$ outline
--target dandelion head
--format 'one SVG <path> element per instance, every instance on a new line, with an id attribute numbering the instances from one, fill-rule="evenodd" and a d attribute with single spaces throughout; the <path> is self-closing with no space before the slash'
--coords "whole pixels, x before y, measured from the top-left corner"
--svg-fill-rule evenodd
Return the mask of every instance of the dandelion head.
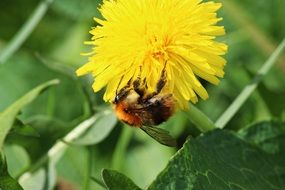
<path id="1" fill-rule="evenodd" d="M 197 102 L 199 97 L 206 100 L 209 95 L 198 79 L 203 79 L 213 84 L 219 84 L 219 78 L 223 77 L 224 73 L 223 69 L 226 63 L 225 59 L 222 56 L 227 52 L 227 45 L 216 41 L 216 37 L 225 34 L 224 27 L 216 25 L 223 18 L 218 18 L 216 11 L 221 7 L 221 3 L 207 2 L 203 2 L 200 0 L 105 0 L 99 9 L 104 19 L 94 18 L 98 25 L 89 32 L 93 35 L 91 41 L 87 42 L 93 46 L 88 63 L 77 70 L 77 75 L 83 75 L 91 72 L 95 79 L 93 86 L 95 93 L 106 86 L 106 91 L 104 95 L 104 100 L 112 102 L 116 96 L 116 92 L 125 87 L 128 82 L 136 80 L 138 77 L 144 80 L 146 84 L 148 93 L 154 92 L 161 75 L 162 70 L 165 69 L 165 75 L 166 83 L 161 92 L 161 93 L 172 94 L 180 108 L 187 108 L 188 101 Z"/>

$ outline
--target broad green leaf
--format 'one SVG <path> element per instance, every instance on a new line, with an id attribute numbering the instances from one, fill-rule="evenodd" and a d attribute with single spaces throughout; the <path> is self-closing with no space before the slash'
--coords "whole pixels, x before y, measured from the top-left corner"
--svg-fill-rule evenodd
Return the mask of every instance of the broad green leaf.
<path id="1" fill-rule="evenodd" d="M 18 182 L 11 177 L 8 172 L 7 167 L 6 161 L 0 153 L 0 190 L 23 190 L 21 186 L 18 183 Z"/>
<path id="2" fill-rule="evenodd" d="M 285 152 L 285 124 L 284 122 L 272 121 L 267 121 L 265 122 L 260 122 L 249 127 L 244 129 L 241 129 L 238 134 L 239 136 L 249 142 L 258 146 L 267 153 L 276 154 L 280 155 L 280 159 L 284 159 L 283 156 Z"/>
<path id="3" fill-rule="evenodd" d="M 168 165 L 160 174 L 154 182 L 150 186 L 147 190 L 158 190 L 162 189 L 167 190 L 189 190 L 193 189 L 198 190 L 226 189 L 267 190 L 277 190 L 285 188 L 285 162 L 276 155 L 266 153 L 255 145 L 252 144 L 240 139 L 230 132 L 223 130 L 214 130 L 203 135 L 195 139 L 191 139 L 186 142 L 184 146 L 170 161 Z M 279 139 L 284 143 L 285 139 Z"/>
<path id="4" fill-rule="evenodd" d="M 105 184 L 108 188 L 108 190 L 142 190 L 132 182 L 129 178 L 122 174 L 118 172 L 117 171 L 104 169 L 102 172 L 102 176 Z"/>
<path id="5" fill-rule="evenodd" d="M 4 111 L 0 113 L 0 127 L 1 125 L 0 132 L 0 149 L 2 148 L 4 140 L 7 134 L 12 126 L 16 116 L 21 109 L 26 105 L 33 101 L 39 94 L 42 91 L 48 87 L 52 85 L 58 84 L 60 82 L 57 80 L 51 80 L 35 88 L 23 96 L 15 102 L 5 110 Z"/>
<path id="6" fill-rule="evenodd" d="M 72 144 L 83 145 L 91 145 L 99 143 L 107 137 L 111 131 L 115 126 L 117 122 L 116 116 L 114 114 L 111 110 L 107 110 L 100 113 L 99 112 L 98 120 L 81 136 L 77 139 L 75 139 L 72 143 L 71 141 Z"/>

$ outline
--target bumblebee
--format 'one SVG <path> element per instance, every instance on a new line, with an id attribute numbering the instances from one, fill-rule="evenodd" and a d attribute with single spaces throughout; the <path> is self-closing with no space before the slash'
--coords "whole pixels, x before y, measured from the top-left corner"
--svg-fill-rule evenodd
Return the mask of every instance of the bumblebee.
<path id="1" fill-rule="evenodd" d="M 174 114 L 176 102 L 172 94 L 161 94 L 161 91 L 166 84 L 165 65 L 163 69 L 159 80 L 156 85 L 156 91 L 152 93 L 147 93 L 147 87 L 146 80 L 141 80 L 140 75 L 136 80 L 132 81 L 128 81 L 127 85 L 117 92 L 113 103 L 116 114 L 119 119 L 130 126 L 137 127 L 141 129 L 157 141 L 162 144 L 169 146 L 176 146 L 176 141 L 169 135 L 168 131 L 162 129 L 154 126 L 161 124 L 166 121 Z"/>

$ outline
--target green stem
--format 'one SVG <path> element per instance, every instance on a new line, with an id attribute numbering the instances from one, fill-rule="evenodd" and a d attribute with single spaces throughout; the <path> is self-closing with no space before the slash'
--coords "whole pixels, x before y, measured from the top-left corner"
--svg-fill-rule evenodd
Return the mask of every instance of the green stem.
<path id="1" fill-rule="evenodd" d="M 126 150 L 128 146 L 130 141 L 133 134 L 133 132 L 132 128 L 126 125 L 124 125 L 123 128 L 123 130 L 120 136 L 116 147 L 115 150 L 112 161 L 112 168 L 116 170 L 120 170 L 122 165 L 120 165 L 124 162 Z"/>
<path id="2" fill-rule="evenodd" d="M 43 17 L 48 9 L 50 5 L 54 0 L 45 0 L 41 1 L 32 14 L 26 22 L 22 27 L 15 35 L 4 50 L 2 52 L 0 55 L 0 64 L 2 64 L 8 60 L 20 47 L 25 41 L 29 36 L 40 21 Z"/>
<path id="3" fill-rule="evenodd" d="M 84 181 L 84 188 L 82 189 L 87 190 L 91 189 L 90 188 L 90 177 L 92 176 L 93 162 L 93 148 L 95 147 L 91 146 L 88 146 L 87 149 L 87 153 L 88 151 L 87 156 L 88 154 L 87 159 L 87 161 L 88 165 L 86 171 L 86 175 Z"/>
<path id="4" fill-rule="evenodd" d="M 271 55 L 269 58 L 263 65 L 259 70 L 254 78 L 251 83 L 247 85 L 234 101 L 220 117 L 216 122 L 215 125 L 219 128 L 224 128 L 226 125 L 236 113 L 245 102 L 251 95 L 255 90 L 263 78 L 268 72 L 269 71 L 280 56 L 285 47 L 285 37 L 283 40 L 277 48 Z"/>
<path id="5" fill-rule="evenodd" d="M 188 116 L 188 117 L 197 128 L 202 132 L 206 132 L 211 130 L 215 128 L 215 126 L 213 122 L 202 112 L 193 105 L 191 103 L 188 110 L 185 110 L 185 112 Z"/>

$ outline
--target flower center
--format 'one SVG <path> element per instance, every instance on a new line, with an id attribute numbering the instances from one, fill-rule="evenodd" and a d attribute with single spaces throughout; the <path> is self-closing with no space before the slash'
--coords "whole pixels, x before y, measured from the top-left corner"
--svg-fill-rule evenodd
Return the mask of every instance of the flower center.
<path id="1" fill-rule="evenodd" d="M 165 53 L 161 51 L 157 51 L 152 53 L 152 57 L 159 60 L 163 60 L 165 56 Z"/>
<path id="2" fill-rule="evenodd" d="M 168 43 L 166 39 L 162 33 L 162 28 L 161 24 L 153 22 L 147 22 L 145 26 L 145 34 L 147 46 L 147 53 L 146 51 L 147 56 L 151 59 L 155 59 L 159 61 L 160 63 L 161 61 L 164 62 L 167 58 L 168 60 L 168 56 L 166 51 Z"/>
<path id="3" fill-rule="evenodd" d="M 148 55 L 152 58 L 156 59 L 156 60 L 164 62 L 168 57 L 166 50 L 167 45 L 166 41 L 162 39 L 158 39 L 154 34 L 149 40 L 149 46 Z"/>

